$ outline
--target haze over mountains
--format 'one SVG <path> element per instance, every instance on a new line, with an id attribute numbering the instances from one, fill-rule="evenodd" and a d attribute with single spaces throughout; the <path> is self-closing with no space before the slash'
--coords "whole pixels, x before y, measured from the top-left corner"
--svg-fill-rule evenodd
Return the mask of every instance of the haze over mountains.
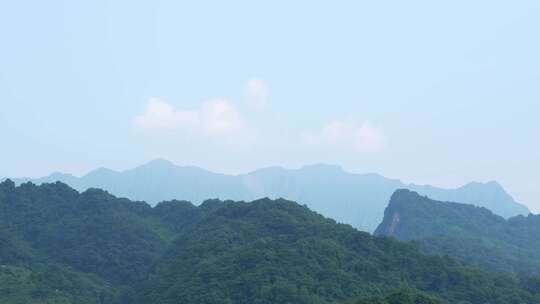
<path id="1" fill-rule="evenodd" d="M 212 198 L 251 201 L 262 197 L 290 199 L 305 204 L 312 209 L 339 222 L 346 223 L 365 231 L 373 231 L 383 218 L 384 210 L 393 192 L 397 189 L 406 188 L 438 200 L 463 202 L 485 207 L 506 218 L 521 214 L 525 215 L 530 212 L 525 206 L 515 201 L 497 182 L 481 183 L 470 183 L 455 189 L 444 189 L 436 187 L 407 184 L 395 179 L 390 179 L 377 174 L 355 174 L 347 172 L 338 166 L 326 165 L 316 165 L 306 166 L 299 169 L 286 169 L 279 167 L 270 167 L 239 175 L 218 174 L 194 166 L 177 166 L 170 162 L 162 159 L 157 159 L 139 167 L 121 172 L 102 168 L 93 171 L 81 177 L 58 173 L 38 179 L 14 179 L 17 184 L 28 181 L 39 183 L 61 181 L 80 191 L 90 188 L 100 188 L 108 191 L 117 196 L 145 201 L 153 205 L 165 200 L 178 199 L 191 201 L 197 204 Z"/>

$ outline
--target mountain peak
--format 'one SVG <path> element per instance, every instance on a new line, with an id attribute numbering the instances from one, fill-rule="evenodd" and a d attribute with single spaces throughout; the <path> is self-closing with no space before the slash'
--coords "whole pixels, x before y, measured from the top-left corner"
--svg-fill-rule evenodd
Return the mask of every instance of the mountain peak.
<path id="1" fill-rule="evenodd" d="M 385 211 L 383 221 L 376 230 L 375 234 L 391 235 L 404 240 L 408 240 L 417 239 L 419 234 L 426 233 L 425 227 L 432 227 L 426 231 L 433 234 L 431 236 L 443 234 L 445 225 L 453 225 L 458 222 L 463 227 L 467 227 L 473 229 L 482 230 L 475 223 L 475 221 L 468 221 L 472 218 L 481 219 L 495 224 L 506 221 L 501 217 L 494 214 L 486 208 L 462 203 L 434 200 L 410 190 L 400 189 L 395 191 Z"/>
<path id="2" fill-rule="evenodd" d="M 494 180 L 486 182 L 470 182 L 461 187 L 462 188 L 486 188 L 495 190 L 499 190 L 504 191 L 504 189 L 500 183 Z"/>
<path id="3" fill-rule="evenodd" d="M 168 170 L 173 169 L 178 167 L 172 162 L 163 158 L 156 158 L 146 163 L 128 171 L 138 171 L 142 169 L 143 170 Z"/>
<path id="4" fill-rule="evenodd" d="M 420 197 L 420 194 L 416 192 L 405 188 L 403 188 L 395 190 L 391 197 L 390 202 L 391 203 L 396 200 L 396 198 L 405 196 L 410 197 Z"/>
<path id="5" fill-rule="evenodd" d="M 150 161 L 144 165 L 142 166 L 160 167 L 167 167 L 176 166 L 174 163 L 166 159 L 162 158 L 157 158 Z"/>
<path id="6" fill-rule="evenodd" d="M 341 166 L 337 165 L 328 164 L 320 163 L 316 163 L 318 164 L 313 164 L 304 166 L 299 169 L 302 170 L 317 171 L 324 172 L 344 172 L 343 168 Z"/>
<path id="7" fill-rule="evenodd" d="M 88 173 L 87 176 L 93 176 L 91 175 L 101 176 L 105 175 L 119 173 L 115 171 L 104 167 L 102 167 L 97 169 L 96 169 Z"/>
<path id="8" fill-rule="evenodd" d="M 10 189 L 15 187 L 15 183 L 10 179 L 8 178 L 6 179 L 0 183 L 1 188 L 2 187 L 5 187 Z"/>
<path id="9" fill-rule="evenodd" d="M 53 172 L 50 176 L 51 179 L 61 180 L 67 178 L 72 178 L 73 176 L 74 175 L 60 172 Z"/>

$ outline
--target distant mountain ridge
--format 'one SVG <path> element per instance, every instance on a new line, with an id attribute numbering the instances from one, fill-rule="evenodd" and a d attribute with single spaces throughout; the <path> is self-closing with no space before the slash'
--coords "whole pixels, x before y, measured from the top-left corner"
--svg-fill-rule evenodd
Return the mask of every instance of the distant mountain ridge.
<path id="1" fill-rule="evenodd" d="M 518 203 L 496 182 L 485 183 L 471 183 L 456 189 L 445 189 L 429 186 L 405 184 L 398 180 L 387 178 L 377 174 L 355 174 L 344 171 L 341 167 L 323 164 L 306 166 L 299 169 L 286 169 L 279 167 L 263 168 L 246 174 L 236 175 L 218 174 L 193 166 L 178 166 L 166 160 L 158 159 L 141 166 L 121 172 L 103 168 L 95 170 L 81 177 L 58 173 L 38 179 L 13 179 L 18 184 L 28 181 L 38 184 L 49 182 L 61 181 L 80 191 L 90 188 L 100 188 L 108 191 L 115 195 L 133 200 L 142 200 L 154 205 L 159 202 L 174 199 L 188 200 L 198 204 L 205 200 L 214 198 L 249 201 L 264 197 L 289 199 L 307 204 L 310 208 L 324 215 L 366 231 L 373 231 L 382 220 L 385 207 L 395 189 L 405 188 L 413 190 L 436 199 L 465 202 L 488 208 L 497 214 L 506 217 L 529 213 L 528 208 Z"/>
<path id="2" fill-rule="evenodd" d="M 467 262 L 482 266 L 487 270 L 540 275 L 540 219 L 540 215 L 516 216 L 507 220 L 493 213 L 488 209 L 467 204 L 436 201 L 412 191 L 401 189 L 394 193 L 386 210 L 383 221 L 375 231 L 375 235 L 393 236 L 399 240 L 407 241 L 412 240 L 416 241 L 427 254 L 447 254 Z"/>

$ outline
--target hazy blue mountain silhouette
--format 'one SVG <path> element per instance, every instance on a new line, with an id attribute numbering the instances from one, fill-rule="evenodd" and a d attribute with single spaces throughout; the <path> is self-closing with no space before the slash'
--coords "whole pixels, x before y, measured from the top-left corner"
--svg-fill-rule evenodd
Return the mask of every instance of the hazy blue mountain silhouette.
<path id="1" fill-rule="evenodd" d="M 136 168 L 120 172 L 102 168 L 93 171 L 82 177 L 58 173 L 38 179 L 15 179 L 16 183 L 31 181 L 37 184 L 60 181 L 65 183 L 80 191 L 90 188 L 102 188 L 115 195 L 135 200 L 142 200 L 154 205 L 161 201 L 175 199 L 189 200 L 197 204 L 213 198 L 249 201 L 264 197 L 275 198 L 284 198 L 300 202 L 324 215 L 366 231 L 373 231 L 382 220 L 385 208 L 393 192 L 397 189 L 406 188 L 438 200 L 463 202 L 485 207 L 504 217 L 530 213 L 526 207 L 518 203 L 496 182 L 482 183 L 471 183 L 456 189 L 445 189 L 429 186 L 405 184 L 398 180 L 387 178 L 377 174 L 355 174 L 347 172 L 338 166 L 320 164 L 307 166 L 297 169 L 287 169 L 279 167 L 270 167 L 239 175 L 218 174 L 193 166 L 178 166 L 166 160 L 157 159 Z"/>

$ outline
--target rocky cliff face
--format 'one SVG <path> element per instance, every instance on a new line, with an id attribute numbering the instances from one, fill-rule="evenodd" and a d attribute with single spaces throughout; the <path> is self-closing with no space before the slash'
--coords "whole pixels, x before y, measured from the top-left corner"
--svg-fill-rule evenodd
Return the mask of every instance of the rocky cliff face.
<path id="1" fill-rule="evenodd" d="M 400 240 L 414 240 L 427 254 L 443 254 L 453 256 L 466 262 L 475 264 L 492 271 L 499 271 L 540 274 L 540 220 L 540 215 L 516 216 L 507 220 L 482 207 L 458 203 L 436 201 L 408 190 L 398 190 L 393 194 L 382 222 L 375 231 L 376 235 L 392 236 Z"/>

